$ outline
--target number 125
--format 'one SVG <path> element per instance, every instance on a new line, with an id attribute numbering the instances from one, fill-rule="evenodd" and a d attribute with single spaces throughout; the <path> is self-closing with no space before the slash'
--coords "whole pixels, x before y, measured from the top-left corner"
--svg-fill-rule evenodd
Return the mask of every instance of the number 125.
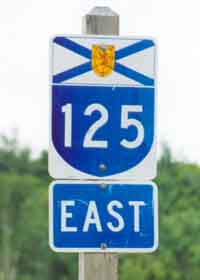
<path id="1" fill-rule="evenodd" d="M 104 126 L 109 120 L 109 114 L 107 109 L 102 105 L 97 103 L 93 103 L 86 108 L 84 112 L 84 116 L 91 116 L 97 110 L 100 114 L 100 118 L 91 125 L 86 133 L 84 137 L 83 144 L 83 148 L 104 148 L 104 149 L 108 148 L 109 143 L 106 139 L 102 140 L 94 140 L 93 138 L 98 129 Z M 143 113 L 143 105 L 123 105 L 121 108 L 121 129 L 127 129 L 132 126 L 137 129 L 137 135 L 134 139 L 130 141 L 126 139 L 121 140 L 120 145 L 128 149 L 132 149 L 136 148 L 140 146 L 144 140 L 144 128 L 142 124 L 139 120 L 133 118 L 129 118 L 129 113 Z M 64 143 L 65 147 L 72 147 L 72 104 L 69 103 L 61 107 L 64 114 Z"/>

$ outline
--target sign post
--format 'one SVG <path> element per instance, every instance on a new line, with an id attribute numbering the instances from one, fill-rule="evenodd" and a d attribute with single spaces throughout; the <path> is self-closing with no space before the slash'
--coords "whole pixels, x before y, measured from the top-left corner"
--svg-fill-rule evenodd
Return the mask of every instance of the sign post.
<path id="1" fill-rule="evenodd" d="M 49 163 L 49 174 L 56 180 L 49 186 L 49 244 L 53 251 L 60 252 L 79 252 L 79 280 L 118 280 L 118 253 L 126 253 L 153 252 L 158 247 L 158 207 L 157 188 L 155 184 L 148 181 L 155 179 L 157 170 L 156 148 L 156 45 L 152 38 L 119 37 L 119 16 L 108 7 L 96 7 L 88 14 L 84 16 L 82 28 L 84 35 L 58 35 L 51 39 L 51 93 Z"/>
<path id="2" fill-rule="evenodd" d="M 118 280 L 118 256 L 115 254 L 106 253 L 104 254 L 83 253 L 79 253 L 79 280 L 109 280 L 107 279 Z M 97 35 L 119 35 L 119 15 L 114 12 L 108 7 L 97 7 L 93 9 L 88 14 L 83 17 L 83 33 L 90 35 L 90 34 Z"/>

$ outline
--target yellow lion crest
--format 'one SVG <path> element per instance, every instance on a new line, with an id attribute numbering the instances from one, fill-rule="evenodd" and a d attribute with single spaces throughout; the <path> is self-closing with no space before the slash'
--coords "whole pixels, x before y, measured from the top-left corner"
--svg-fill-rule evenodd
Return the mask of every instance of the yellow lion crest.
<path id="1" fill-rule="evenodd" d="M 92 48 L 92 68 L 93 70 L 98 76 L 103 77 L 107 76 L 111 74 L 114 68 L 115 64 L 115 49 L 113 45 L 107 45 L 103 46 L 97 45 L 93 45 Z"/>

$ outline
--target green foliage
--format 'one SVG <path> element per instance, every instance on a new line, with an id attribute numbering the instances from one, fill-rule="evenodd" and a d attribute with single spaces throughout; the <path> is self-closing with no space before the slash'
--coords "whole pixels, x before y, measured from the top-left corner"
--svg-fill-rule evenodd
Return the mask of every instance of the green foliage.
<path id="1" fill-rule="evenodd" d="M 21 149 L 15 139 L 8 139 L 4 137 L 1 142 L 0 155 L 0 274 L 0 280 L 46 280 L 73 280 L 77 279 L 77 255 L 71 254 L 55 254 L 48 248 L 48 185 L 51 180 L 48 176 L 47 169 L 47 152 L 43 151 L 37 159 L 33 159 L 29 149 Z M 174 160 L 167 145 L 159 162 L 159 166 L 157 183 L 159 187 L 160 244 L 158 250 L 151 254 L 125 254 L 120 256 L 120 280 L 136 279 L 141 280 L 200 280 L 200 274 L 200 202 L 200 168 L 195 165 L 178 162 Z"/>
<path id="2" fill-rule="evenodd" d="M 132 255 L 125 255 L 121 257 L 120 276 L 120 280 L 126 280 L 134 278 L 141 280 L 190 280 L 196 280 L 200 279 L 200 211 L 199 203 L 200 195 L 200 168 L 195 165 L 173 161 L 169 148 L 165 147 L 163 151 L 163 155 L 159 163 L 157 183 L 159 187 L 159 225 L 160 231 L 159 235 L 160 239 L 159 249 L 154 254 Z"/>
<path id="3" fill-rule="evenodd" d="M 0 253 L 0 280 L 31 280 L 35 279 L 39 280 L 46 279 L 51 280 L 55 279 L 60 280 L 76 279 L 77 263 L 77 256 L 72 255 L 56 254 L 51 251 L 48 245 L 48 186 L 51 180 L 48 176 L 47 167 L 47 152 L 42 152 L 39 158 L 33 159 L 29 150 L 19 148 L 16 141 L 4 138 L 0 150 Z"/>

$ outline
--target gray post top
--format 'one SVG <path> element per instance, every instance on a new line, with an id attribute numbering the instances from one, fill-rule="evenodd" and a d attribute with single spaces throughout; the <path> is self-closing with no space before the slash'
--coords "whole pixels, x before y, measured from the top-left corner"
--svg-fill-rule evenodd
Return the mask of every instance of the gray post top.
<path id="1" fill-rule="evenodd" d="M 83 33 L 87 34 L 106 35 L 119 35 L 119 15 L 113 11 L 108 7 L 94 7 L 90 12 L 83 17 Z"/>
<path id="2" fill-rule="evenodd" d="M 111 9 L 111 8 L 104 6 L 100 6 L 98 7 L 94 7 L 88 14 L 88 15 L 103 16 L 117 16 L 118 18 L 118 14 Z"/>

